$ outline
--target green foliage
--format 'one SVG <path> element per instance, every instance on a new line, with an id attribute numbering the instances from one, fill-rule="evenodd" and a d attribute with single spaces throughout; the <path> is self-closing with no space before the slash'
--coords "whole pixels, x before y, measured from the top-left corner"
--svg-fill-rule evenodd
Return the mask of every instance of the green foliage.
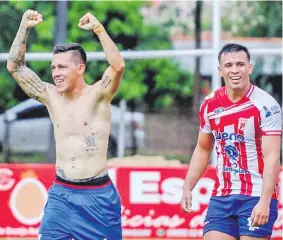
<path id="1" fill-rule="evenodd" d="M 171 49 L 171 43 L 168 37 L 168 31 L 161 28 L 145 22 L 141 14 L 141 9 L 145 3 L 141 1 L 82 1 L 73 1 L 68 3 L 68 32 L 66 42 L 79 42 L 88 52 L 97 51 L 103 51 L 102 46 L 95 34 L 81 30 L 77 25 L 79 20 L 85 13 L 90 12 L 94 14 L 102 23 L 109 34 L 120 50 L 141 50 L 164 49 Z M 177 95 L 186 98 L 192 94 L 192 76 L 180 69 L 179 65 L 171 59 L 151 59 L 149 60 L 127 60 L 125 73 L 115 100 L 123 98 L 130 102 L 144 102 L 150 107 L 165 107 L 178 103 Z M 28 42 L 27 48 L 29 52 L 52 52 L 55 31 L 56 11 L 56 2 L 38 1 L 31 2 L 23 1 L 9 1 L 11 2 L 1 3 L 0 14 L 1 19 L 9 19 L 9 21 L 4 21 L 0 22 L 0 28 L 5 29 L 4 34 L 0 41 L 0 52 L 7 52 L 11 45 L 16 33 L 23 13 L 29 8 L 37 10 L 42 14 L 44 21 L 37 27 L 31 31 Z M 17 99 L 14 98 L 13 93 L 19 90 L 17 85 L 5 69 L 0 75 L 0 110 L 6 108 L 27 97 L 22 92 L 22 96 Z M 108 65 L 106 61 L 89 61 L 85 75 L 85 79 L 88 84 L 92 84 L 100 78 Z M 29 62 L 28 66 L 35 72 L 45 81 L 52 82 L 50 67 L 50 62 L 40 62 Z"/>
<path id="2" fill-rule="evenodd" d="M 71 2 L 70 7 L 69 16 L 70 24 L 68 41 L 81 43 L 87 51 L 101 51 L 102 48 L 96 37 L 92 37 L 93 33 L 83 32 L 77 28 L 78 18 L 78 14 L 82 16 L 86 11 L 93 12 L 105 27 L 113 40 L 117 45 L 120 50 L 138 50 L 161 49 L 171 49 L 171 44 L 168 38 L 168 32 L 161 29 L 156 26 L 145 24 L 141 15 L 140 10 L 144 3 L 142 2 L 116 2 Z M 126 69 L 116 99 L 124 98 L 128 101 L 144 102 L 150 107 L 166 107 L 172 104 L 178 103 L 175 96 L 180 94 L 186 97 L 191 95 L 192 79 L 190 75 L 181 70 L 179 66 L 171 60 L 167 59 L 154 59 L 150 60 L 130 60 L 126 61 Z M 86 75 L 90 82 L 100 78 L 106 66 L 101 67 L 101 63 L 93 63 L 89 63 L 88 70 Z M 190 89 L 184 87 L 183 83 L 186 82 Z M 185 78 L 181 85 L 178 81 Z"/>
<path id="3" fill-rule="evenodd" d="M 233 36 L 240 37 L 282 37 L 282 1 L 276 0 L 267 1 L 257 0 L 252 1 L 246 0 L 244 1 L 219 1 L 221 15 L 222 17 L 222 30 L 226 32 L 232 32 Z M 146 7 L 147 17 L 147 21 L 172 31 L 172 35 L 177 34 L 188 36 L 195 36 L 195 21 L 194 23 L 196 1 L 159 1 L 158 11 L 156 11 L 156 7 L 149 5 Z M 201 20 L 202 31 L 212 31 L 213 15 L 213 1 L 203 1 L 203 7 Z"/>
<path id="4" fill-rule="evenodd" d="M 223 2 L 223 15 L 222 19 L 226 19 L 222 23 L 222 29 L 225 31 L 231 31 L 234 36 L 262 37 L 282 37 L 282 1 L 238 1 L 232 2 Z M 229 11 L 229 9 L 233 9 L 233 12 Z"/>
<path id="5" fill-rule="evenodd" d="M 169 38 L 169 27 L 173 24 L 157 24 L 149 18 L 145 20 L 141 14 L 143 7 L 149 6 L 149 2 L 137 1 L 68 1 L 68 32 L 66 42 L 78 42 L 88 51 L 103 51 L 102 47 L 98 39 L 93 33 L 84 31 L 77 27 L 79 19 L 87 12 L 91 12 L 101 21 L 120 50 L 141 50 L 168 49 L 172 48 Z M 192 95 L 193 83 L 192 75 L 181 69 L 173 59 L 144 59 L 142 60 L 127 60 L 125 73 L 115 100 L 123 98 L 130 102 L 145 103 L 150 107 L 167 107 L 184 102 Z M 282 1 L 237 1 L 227 3 L 221 2 L 223 29 L 225 31 L 232 31 L 235 36 L 257 36 L 282 37 Z M 38 10 L 43 16 L 43 23 L 31 31 L 27 45 L 28 52 L 52 52 L 55 31 L 56 11 L 56 2 L 42 1 L 10 1 L 0 3 L 0 27 L 1 31 L 0 46 L 0 52 L 8 52 L 15 36 L 23 13 L 29 8 Z M 0 111 L 13 105 L 18 101 L 28 97 L 23 93 L 19 94 L 19 88 L 6 69 L 6 63 L 0 63 L 1 68 L 0 77 Z M 92 84 L 100 78 L 108 65 L 106 61 L 89 61 L 85 79 L 87 83 Z M 45 81 L 52 82 L 50 67 L 50 62 L 29 62 L 28 65 Z M 211 17 L 205 14 L 202 23 L 204 29 L 211 29 Z M 187 17 L 193 18 L 192 14 Z"/>
<path id="6" fill-rule="evenodd" d="M 8 71 L 5 71 L 1 70 L 0 75 L 0 106 L 4 106 L 10 107 L 16 103 L 13 96 L 15 85 L 15 81 L 11 81 L 11 78 L 7 72 Z M 0 63 L 0 69 L 4 69 L 6 68 L 6 64 L 2 63 Z M 3 107 L 2 108 L 1 110 L 3 110 Z"/>

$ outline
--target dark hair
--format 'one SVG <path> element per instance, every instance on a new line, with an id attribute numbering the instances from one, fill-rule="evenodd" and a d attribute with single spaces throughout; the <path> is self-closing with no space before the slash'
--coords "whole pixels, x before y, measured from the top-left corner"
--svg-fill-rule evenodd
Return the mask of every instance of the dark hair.
<path id="1" fill-rule="evenodd" d="M 53 50 L 53 54 L 63 53 L 69 51 L 75 51 L 79 54 L 81 59 L 86 66 L 87 60 L 87 58 L 85 50 L 82 47 L 82 46 L 77 43 L 68 43 L 66 44 L 59 44 L 55 46 Z"/>
<path id="2" fill-rule="evenodd" d="M 225 45 L 224 45 L 220 52 L 219 52 L 218 56 L 218 60 L 220 63 L 220 59 L 222 55 L 222 54 L 234 52 L 244 51 L 247 55 L 248 61 L 250 61 L 250 54 L 248 50 L 245 46 L 240 45 L 240 44 L 229 43 Z"/>

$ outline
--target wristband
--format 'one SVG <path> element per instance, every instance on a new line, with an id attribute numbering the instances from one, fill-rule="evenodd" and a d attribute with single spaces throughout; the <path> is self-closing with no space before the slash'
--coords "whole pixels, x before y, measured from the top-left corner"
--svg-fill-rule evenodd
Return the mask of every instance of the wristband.
<path id="1" fill-rule="evenodd" d="M 99 25 L 94 28 L 93 29 L 93 30 L 97 35 L 104 31 L 105 31 L 105 30 L 102 24 L 100 22 Z"/>

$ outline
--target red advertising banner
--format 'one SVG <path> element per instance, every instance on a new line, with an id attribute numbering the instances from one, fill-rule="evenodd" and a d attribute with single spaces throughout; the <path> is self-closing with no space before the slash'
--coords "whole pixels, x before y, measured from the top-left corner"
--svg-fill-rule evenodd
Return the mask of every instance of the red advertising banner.
<path id="1" fill-rule="evenodd" d="M 166 168 L 154 168 L 122 167 L 120 168 L 110 168 L 109 172 L 110 176 L 120 193 L 122 202 L 122 214 L 123 234 L 124 238 L 141 239 L 159 238 L 164 239 L 202 239 L 203 220 L 206 213 L 211 193 L 215 179 L 215 168 L 209 168 L 194 189 L 193 198 L 193 207 L 194 213 L 189 215 L 182 212 L 179 205 L 185 175 L 187 170 L 186 167 Z M 36 237 L 47 197 L 48 188 L 52 185 L 55 175 L 55 170 L 54 165 L 48 164 L 0 164 L 0 237 Z M 283 190 L 280 194 L 279 211 L 279 216 L 274 226 L 273 239 L 282 239 L 282 201 Z M 280 179 L 281 184 L 283 180 L 283 173 L 281 170 Z"/>

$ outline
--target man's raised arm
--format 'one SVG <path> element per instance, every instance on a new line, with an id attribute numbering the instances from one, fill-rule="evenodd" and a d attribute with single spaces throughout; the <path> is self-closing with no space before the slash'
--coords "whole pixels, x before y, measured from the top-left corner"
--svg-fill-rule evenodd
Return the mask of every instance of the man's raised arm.
<path id="1" fill-rule="evenodd" d="M 105 71 L 100 82 L 101 89 L 103 97 L 111 101 L 113 97 L 117 91 L 124 71 L 125 65 L 124 59 L 122 57 L 118 49 L 112 40 L 109 36 L 100 22 L 91 14 L 87 12 L 80 20 L 78 26 L 85 30 L 94 31 L 97 35 L 102 45 L 108 62 L 110 66 Z"/>
<path id="2" fill-rule="evenodd" d="M 42 16 L 36 11 L 31 10 L 27 10 L 24 14 L 18 31 L 16 36 L 11 47 L 7 64 L 7 68 L 8 70 L 19 85 L 28 96 L 37 100 L 43 103 L 47 103 L 48 97 L 47 93 L 46 88 L 48 84 L 41 81 L 39 77 L 30 69 L 25 65 L 26 42 L 29 34 L 30 28 L 35 26 L 42 22 Z"/>

